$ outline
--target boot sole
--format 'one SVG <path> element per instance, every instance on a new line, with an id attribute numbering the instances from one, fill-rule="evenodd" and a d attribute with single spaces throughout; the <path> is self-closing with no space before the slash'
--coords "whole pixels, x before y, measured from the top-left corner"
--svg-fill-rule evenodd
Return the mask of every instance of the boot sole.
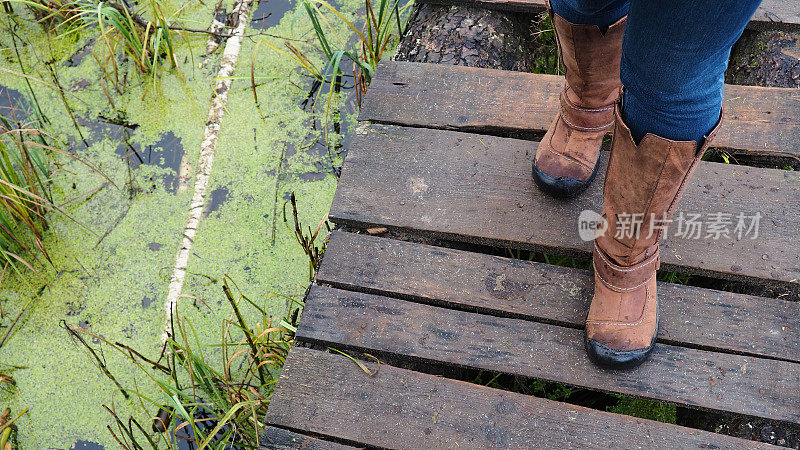
<path id="1" fill-rule="evenodd" d="M 658 332 L 658 322 L 657 323 L 656 329 L 650 344 L 647 348 L 629 351 L 619 351 L 612 349 L 601 343 L 588 338 L 584 329 L 584 342 L 586 350 L 591 360 L 599 366 L 617 370 L 621 370 L 632 369 L 642 364 L 648 357 L 655 347 L 655 343 Z M 659 320 L 657 311 L 657 321 Z"/>
<path id="2" fill-rule="evenodd" d="M 534 161 L 532 163 L 532 177 L 541 190 L 554 197 L 559 198 L 569 198 L 574 197 L 583 192 L 591 183 L 594 179 L 598 171 L 599 163 L 599 157 L 590 176 L 586 181 L 568 177 L 553 177 L 539 170 Z"/>

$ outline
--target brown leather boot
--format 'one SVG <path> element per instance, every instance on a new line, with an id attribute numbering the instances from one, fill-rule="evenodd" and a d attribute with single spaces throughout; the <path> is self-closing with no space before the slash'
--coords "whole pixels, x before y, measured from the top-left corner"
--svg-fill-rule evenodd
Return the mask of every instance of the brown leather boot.
<path id="1" fill-rule="evenodd" d="M 615 110 L 615 125 L 611 154 L 606 176 L 603 195 L 604 205 L 603 216 L 609 223 L 604 233 L 596 237 L 593 255 L 595 275 L 595 289 L 586 322 L 585 346 L 590 356 L 598 364 L 615 368 L 633 367 L 643 362 L 654 347 L 658 324 L 658 306 L 656 294 L 656 271 L 659 267 L 659 239 L 671 219 L 676 206 L 690 178 L 709 143 L 718 130 L 721 119 L 700 147 L 693 141 L 673 141 L 648 133 L 637 146 L 627 126 L 623 123 L 617 106 Z"/>
<path id="2" fill-rule="evenodd" d="M 585 189 L 596 175 L 600 150 L 603 138 L 611 130 L 614 119 L 614 103 L 618 97 L 620 82 L 620 64 L 623 33 L 627 16 L 614 23 L 603 33 L 598 26 L 572 24 L 550 10 L 557 40 L 560 59 L 565 72 L 566 82 L 560 96 L 560 111 L 539 145 L 533 163 L 533 178 L 542 190 L 558 197 L 568 197 L 576 195 Z"/>

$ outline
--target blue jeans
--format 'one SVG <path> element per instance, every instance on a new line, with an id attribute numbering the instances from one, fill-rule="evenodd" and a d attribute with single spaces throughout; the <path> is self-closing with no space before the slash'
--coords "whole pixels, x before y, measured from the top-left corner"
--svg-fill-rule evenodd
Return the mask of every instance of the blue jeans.
<path id="1" fill-rule="evenodd" d="M 721 107 L 724 76 L 731 49 L 761 1 L 757 0 L 551 0 L 552 11 L 572 23 L 597 25 L 603 29 L 628 13 L 623 41 L 621 65 L 621 79 L 624 89 L 622 117 L 637 142 L 648 132 L 668 139 L 702 141 L 704 137 L 718 122 Z"/>

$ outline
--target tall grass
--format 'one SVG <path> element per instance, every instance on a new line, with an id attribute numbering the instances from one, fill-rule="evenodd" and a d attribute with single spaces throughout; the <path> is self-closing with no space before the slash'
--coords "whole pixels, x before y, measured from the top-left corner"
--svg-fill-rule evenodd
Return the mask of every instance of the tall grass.
<path id="1" fill-rule="evenodd" d="M 342 74 L 341 66 L 344 59 L 352 62 L 357 92 L 364 92 L 385 52 L 389 43 L 393 39 L 398 40 L 402 32 L 401 9 L 404 11 L 410 6 L 409 2 L 401 8 L 398 0 L 378 0 L 377 4 L 369 0 L 365 0 L 365 21 L 360 30 L 334 7 L 324 0 L 303 0 L 303 7 L 312 24 L 317 40 L 325 57 L 326 62 L 321 81 L 331 83 L 335 81 L 334 77 Z M 348 48 L 348 43 L 341 38 L 322 11 L 328 11 L 356 34 L 358 51 Z"/>
<path id="2" fill-rule="evenodd" d="M 110 185 L 112 181 L 97 168 L 70 152 L 51 145 L 43 128 L 43 121 L 33 110 L 32 117 L 22 120 L 19 108 L 11 108 L 9 113 L 0 112 L 0 267 L 0 285 L 9 267 L 17 271 L 19 265 L 35 270 L 32 264 L 41 254 L 49 263 L 50 257 L 43 244 L 44 234 L 48 227 L 48 215 L 53 211 L 73 221 L 69 215 L 53 203 L 51 189 L 52 177 L 61 165 L 56 159 L 56 155 L 63 155 L 84 165 L 107 180 Z M 0 318 L 4 314 L 0 304 Z"/>
<path id="3" fill-rule="evenodd" d="M 330 116 L 334 94 L 340 91 L 342 77 L 346 71 L 352 73 L 354 84 L 356 99 L 359 106 L 378 64 L 389 50 L 394 48 L 399 41 L 412 1 L 400 6 L 400 0 L 366 0 L 364 23 L 359 28 L 341 12 L 325 0 L 303 0 L 302 7 L 312 26 L 317 46 L 312 50 L 301 50 L 288 39 L 284 43 L 284 49 L 266 40 L 262 41 L 267 46 L 294 60 L 306 73 L 316 80 L 315 87 L 330 85 L 325 103 L 325 132 L 327 141 L 328 120 Z M 341 35 L 331 21 L 337 21 L 355 34 L 355 41 Z M 321 54 L 324 66 L 320 67 L 313 62 L 316 58 L 311 51 Z M 312 93 L 315 106 L 324 90 L 317 89 Z M 346 69 L 349 63 L 351 69 Z"/>
<path id="4" fill-rule="evenodd" d="M 49 30 L 65 35 L 89 29 L 99 32 L 94 54 L 98 62 L 105 79 L 121 94 L 124 90 L 124 77 L 120 68 L 121 61 L 127 61 L 138 73 L 153 76 L 157 75 L 161 66 L 172 70 L 178 67 L 175 52 L 175 43 L 183 28 L 171 24 L 158 1 L 152 0 L 134 10 L 125 2 L 88 0 L 16 0 L 26 5 Z"/>
<path id="5" fill-rule="evenodd" d="M 71 0 L 21 0 L 21 3 L 26 4 L 37 20 L 48 28 L 54 28 L 66 23 L 70 23 L 76 18 L 80 11 L 75 2 Z"/>
<path id="6" fill-rule="evenodd" d="M 32 264 L 39 254 L 50 260 L 43 244 L 44 233 L 47 227 L 47 213 L 53 206 L 50 200 L 50 163 L 47 151 L 48 147 L 42 133 L 34 127 L 35 123 L 23 123 L 16 118 L 21 111 L 12 107 L 8 112 L 8 117 L 0 111 L 0 246 L 1 286 L 9 268 L 20 273 L 19 266 L 35 271 Z M 32 300 L 30 300 L 14 317 L 9 317 L 9 323 L 2 326 L 6 331 L 0 335 L 0 349 L 5 344 Z M 0 299 L 0 321 L 8 316 Z M 0 372 L 0 384 L 6 384 L 10 378 L 5 378 Z"/>
<path id="7" fill-rule="evenodd" d="M 91 165 L 82 161 L 70 153 L 48 145 L 44 132 L 37 128 L 40 122 L 31 120 L 24 123 L 17 119 L 17 109 L 11 108 L 9 117 L 0 113 L 0 286 L 5 278 L 9 269 L 21 274 L 20 268 L 35 271 L 33 264 L 40 256 L 52 262 L 43 242 L 45 232 L 48 227 L 48 215 L 54 211 L 69 217 L 51 201 L 51 176 L 55 171 L 50 168 L 58 166 L 53 155 L 61 153 L 79 161 L 96 171 Z M 1 325 L 6 331 L 0 335 L 0 349 L 5 344 L 33 301 L 32 296 L 14 317 L 9 317 L 10 323 Z M 5 319 L 7 314 L 0 299 L 0 319 Z"/>
<path id="8" fill-rule="evenodd" d="M 81 11 L 80 16 L 86 26 L 96 26 L 100 33 L 98 42 L 102 43 L 98 52 L 94 54 L 106 79 L 112 84 L 117 92 L 121 93 L 125 91 L 124 77 L 120 77 L 120 56 L 124 56 L 138 73 L 155 77 L 165 62 L 167 68 L 174 69 L 178 67 L 175 52 L 175 39 L 178 32 L 171 29 L 160 5 L 154 1 L 149 2 L 150 14 L 153 20 L 149 22 L 126 7 L 114 2 L 100 2 L 96 4 L 91 1 L 82 0 L 79 4 Z"/>
<path id="9" fill-rule="evenodd" d="M 223 324 L 220 343 L 215 346 L 201 343 L 192 322 L 183 315 L 176 315 L 174 328 L 176 335 L 171 337 L 159 358 L 150 358 L 123 344 L 109 342 L 100 336 L 78 327 L 66 327 L 75 342 L 85 347 L 103 373 L 114 381 L 126 397 L 134 400 L 141 415 L 154 418 L 150 424 L 142 424 L 135 417 L 121 418 L 113 405 L 105 407 L 114 424 L 108 428 L 122 449 L 177 448 L 177 441 L 186 441 L 201 449 L 258 448 L 259 435 L 264 426 L 263 419 L 279 371 L 292 344 L 299 308 L 303 305 L 292 298 L 272 293 L 267 295 L 263 307 L 241 293 L 232 280 L 226 276 L 222 280 L 221 293 L 232 310 L 230 316 Z M 81 336 L 88 336 L 121 353 L 144 374 L 159 396 L 152 398 L 144 394 L 140 386 L 122 387 L 113 376 L 114 368 L 106 367 L 95 349 Z M 266 303 L 277 296 L 288 300 L 287 314 L 283 317 L 271 317 L 266 311 Z M 245 322 L 243 311 L 260 316 L 260 320 L 253 326 Z"/>
<path id="10" fill-rule="evenodd" d="M 97 23 L 103 40 L 109 53 L 107 60 L 116 72 L 116 54 L 121 50 L 141 74 L 154 74 L 160 59 L 165 60 L 170 68 L 178 67 L 174 51 L 173 32 L 167 25 L 162 9 L 155 1 L 150 3 L 153 21 L 144 23 L 140 21 L 134 20 L 134 16 L 128 9 L 102 2 L 93 10 L 89 10 L 86 15 L 91 22 Z"/>
<path id="11" fill-rule="evenodd" d="M 47 226 L 46 214 L 52 207 L 50 188 L 50 172 L 51 164 L 47 152 L 48 146 L 41 131 L 36 128 L 21 123 L 4 115 L 0 115 L 0 263 L 3 267 L 3 275 L 8 267 L 16 268 L 20 264 L 32 269 L 31 261 L 40 254 L 49 260 L 49 256 L 43 244 L 43 236 Z"/>
<path id="12" fill-rule="evenodd" d="M 107 184 L 113 184 L 110 179 L 95 167 L 72 153 L 49 144 L 50 139 L 44 130 L 44 118 L 38 114 L 38 108 L 31 111 L 24 111 L 18 107 L 14 106 L 0 113 L 0 286 L 10 269 L 20 274 L 26 269 L 36 272 L 34 264 L 40 257 L 52 262 L 44 243 L 45 232 L 48 228 L 48 219 L 54 212 L 72 221 L 88 232 L 86 227 L 77 222 L 52 201 L 51 185 L 53 176 L 61 170 L 58 156 L 65 156 L 80 163 L 107 180 Z M 8 317 L 11 322 L 0 324 L 5 333 L 0 333 L 0 349 L 5 344 L 36 297 L 30 297 L 14 317 Z M 8 318 L 0 299 L 0 320 Z"/>

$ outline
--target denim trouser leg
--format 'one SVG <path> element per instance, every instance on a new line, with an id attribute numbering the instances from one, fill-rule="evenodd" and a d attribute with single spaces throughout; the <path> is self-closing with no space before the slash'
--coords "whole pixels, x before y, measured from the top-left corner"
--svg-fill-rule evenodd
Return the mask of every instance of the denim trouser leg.
<path id="1" fill-rule="evenodd" d="M 641 0 L 624 1 L 614 0 L 551 0 L 554 12 L 574 23 L 595 24 L 602 27 L 614 22 L 627 11 L 628 15 L 622 51 L 621 78 L 624 88 L 623 119 L 637 141 L 648 133 L 675 140 L 702 140 L 717 122 L 721 105 L 724 76 L 731 48 L 740 35 L 761 0 L 673 0 L 669 1 Z"/>
<path id="2" fill-rule="evenodd" d="M 598 25 L 600 27 L 606 27 L 614 23 L 628 13 L 630 0 L 550 0 L 551 6 L 554 12 L 571 23 L 578 24 Z"/>

